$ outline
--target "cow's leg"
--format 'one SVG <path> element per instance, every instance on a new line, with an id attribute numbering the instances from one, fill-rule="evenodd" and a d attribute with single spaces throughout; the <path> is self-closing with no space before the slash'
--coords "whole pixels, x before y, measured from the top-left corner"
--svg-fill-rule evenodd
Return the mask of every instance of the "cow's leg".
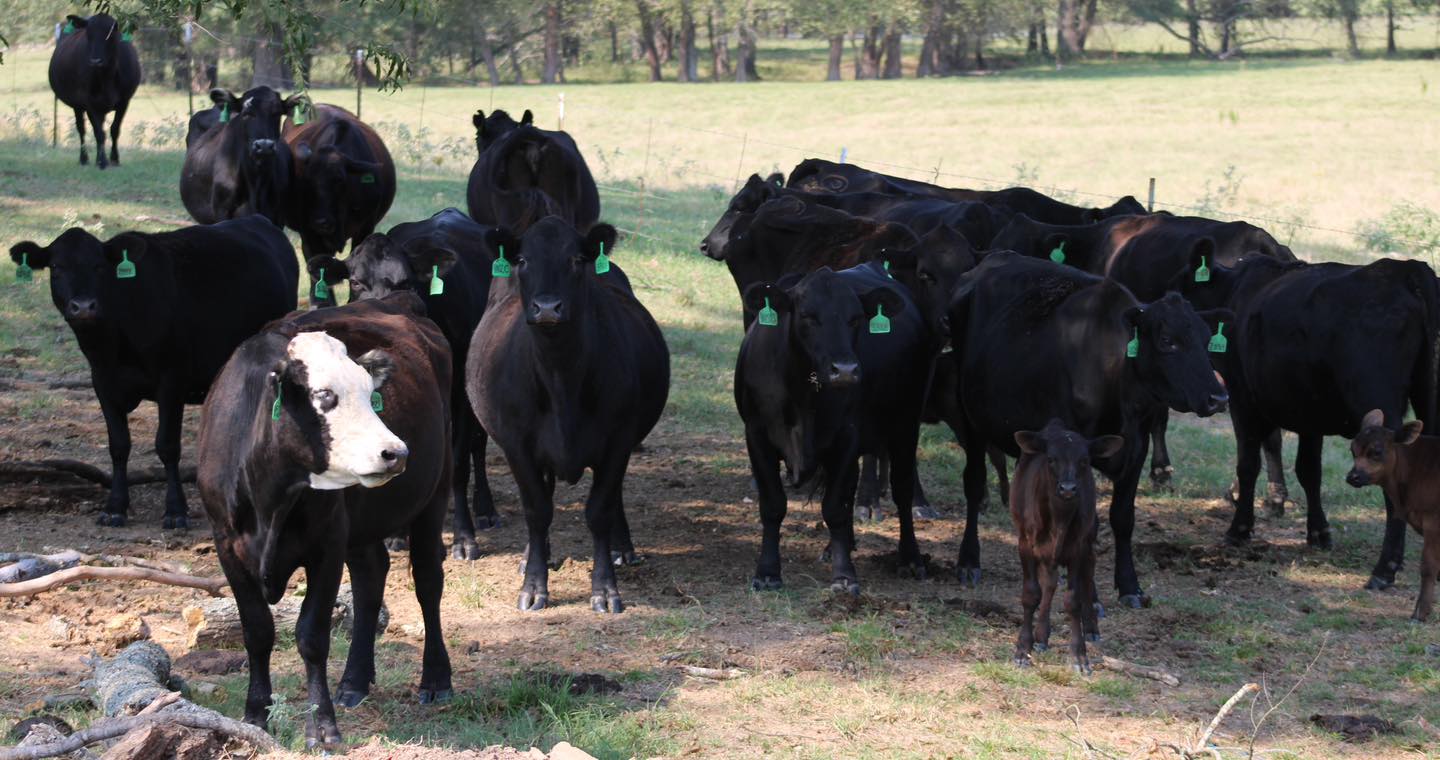
<path id="1" fill-rule="evenodd" d="M 445 644 L 440 609 L 444 586 L 443 564 L 445 557 L 445 549 L 441 535 L 447 507 L 443 496 L 436 496 L 437 500 L 411 525 L 410 540 L 411 573 L 417 599 L 421 609 L 424 632 L 421 679 L 417 696 L 421 704 L 449 701 L 453 697 L 452 668 Z"/>
<path id="2" fill-rule="evenodd" d="M 507 456 L 520 493 L 529 537 L 523 566 L 524 580 L 517 607 L 522 611 L 539 611 L 548 604 L 548 579 L 550 552 L 548 533 L 553 520 L 553 480 L 547 480 L 528 456 Z"/>
<path id="3" fill-rule="evenodd" d="M 1260 443 L 1271 431 L 1257 430 L 1245 419 L 1243 413 L 1232 404 L 1232 423 L 1236 439 L 1236 494 L 1232 522 L 1226 533 L 1226 541 L 1233 545 L 1243 544 L 1251 538 L 1254 527 L 1254 490 L 1260 467 Z"/>
<path id="4" fill-rule="evenodd" d="M 986 449 L 993 463 L 998 456 L 997 476 L 1000 481 L 1000 491 L 1002 500 L 1008 499 L 1008 482 L 1005 475 L 1004 460 L 1004 455 L 994 449 Z M 946 424 L 950 427 L 958 447 L 963 451 L 969 452 L 964 429 L 960 424 L 952 420 L 947 420 Z M 987 512 L 989 507 L 988 490 L 980 507 L 980 512 Z M 1008 500 L 1002 502 L 1008 505 Z"/>
<path id="5" fill-rule="evenodd" d="M 1069 587 L 1066 600 L 1066 607 L 1069 614 L 1070 634 L 1070 647 L 1074 669 L 1083 675 L 1089 675 L 1093 672 L 1088 656 L 1085 640 L 1093 636 L 1092 640 L 1098 641 L 1099 637 L 1092 596 L 1094 564 L 1093 550 L 1080 552 L 1079 557 L 1069 562 Z"/>
<path id="6" fill-rule="evenodd" d="M 978 530 L 979 515 L 987 492 L 987 479 L 985 455 L 986 449 L 978 434 L 967 434 L 966 461 L 963 477 L 966 503 L 966 523 L 957 561 L 956 572 L 961 584 L 973 587 L 977 586 L 981 576 Z"/>
<path id="7" fill-rule="evenodd" d="M 1432 515 L 1424 519 L 1423 545 L 1421 563 L 1421 583 L 1416 605 L 1411 620 L 1418 623 L 1427 621 L 1433 609 L 1437 576 L 1440 571 L 1440 518 Z"/>
<path id="8" fill-rule="evenodd" d="M 879 457 L 868 454 L 862 457 L 860 481 L 855 501 L 855 520 L 863 522 L 883 520 L 880 504 L 881 490 L 879 468 Z"/>
<path id="9" fill-rule="evenodd" d="M 590 604 L 593 611 L 604 613 L 621 613 L 624 608 L 615 574 L 615 564 L 612 560 L 611 545 L 612 529 L 620 503 L 620 486 L 627 468 L 630 452 L 628 448 L 622 451 L 612 451 L 607 460 L 593 470 L 594 475 L 585 510 L 586 523 L 592 535 L 593 555 Z"/>
<path id="10" fill-rule="evenodd" d="M 1100 642 L 1098 620 L 1103 614 L 1103 606 L 1100 604 L 1095 583 L 1095 567 L 1096 563 L 1094 547 L 1098 536 L 1098 521 L 1091 529 L 1080 563 L 1081 574 L 1071 573 L 1067 583 L 1073 591 L 1084 590 L 1083 624 L 1085 638 L 1092 642 Z"/>
<path id="11" fill-rule="evenodd" d="M 75 108 L 74 113 L 76 128 L 80 144 L 80 156 L 79 163 L 83 166 L 89 162 L 85 139 L 85 113 L 83 109 Z"/>
<path id="12" fill-rule="evenodd" d="M 274 619 L 257 578 L 248 571 L 243 562 L 234 554 L 229 540 L 218 540 L 217 555 L 234 597 L 241 622 L 241 632 L 248 659 L 249 683 L 246 699 L 244 721 L 265 730 L 271 703 L 272 687 L 270 677 L 270 663 L 275 637 Z"/>
<path id="13" fill-rule="evenodd" d="M 1054 595 L 1057 587 L 1058 579 L 1058 567 L 1050 558 L 1037 562 L 1037 569 L 1041 594 L 1038 610 L 1034 645 L 1036 649 L 1043 652 L 1048 650 L 1052 624 L 1051 614 Z"/>
<path id="14" fill-rule="evenodd" d="M 1151 433 L 1152 437 L 1153 447 L 1151 458 L 1150 479 L 1153 484 L 1159 486 L 1167 485 L 1171 481 L 1174 470 L 1170 458 L 1166 441 L 1169 417 L 1168 413 L 1157 421 Z"/>
<path id="15" fill-rule="evenodd" d="M 1021 627 L 1017 639 L 1014 661 L 1017 666 L 1025 667 L 1031 664 L 1030 656 L 1033 649 L 1034 639 L 1034 620 L 1041 593 L 1037 572 L 1037 562 L 1032 552 L 1022 544 L 1020 551 L 1020 559 L 1022 570 L 1022 586 L 1021 601 L 1023 613 Z"/>
<path id="16" fill-rule="evenodd" d="M 1322 474 L 1321 463 L 1323 436 L 1316 434 L 1300 434 L 1295 466 L 1296 476 L 1306 494 L 1307 508 L 1307 545 L 1329 550 L 1332 546 L 1331 534 L 1321 499 L 1321 480 Z"/>
<path id="17" fill-rule="evenodd" d="M 468 404 L 463 403 L 459 406 L 453 406 L 456 401 L 452 399 L 452 409 L 456 412 L 452 417 L 452 466 L 451 479 L 453 503 L 453 536 L 452 557 L 462 560 L 477 560 L 480 556 L 467 496 L 469 486 L 471 445 L 474 440 L 473 416 Z"/>
<path id="18" fill-rule="evenodd" d="M 162 525 L 164 529 L 188 529 L 188 507 L 180 480 L 179 467 L 181 451 L 181 428 L 184 406 L 182 388 L 176 387 L 177 383 L 165 383 L 157 392 L 158 422 L 155 443 L 156 452 L 164 468 L 167 486 L 164 515 Z"/>
<path id="19" fill-rule="evenodd" d="M 366 698 L 375 679 L 374 650 L 379 614 L 382 604 L 385 580 L 390 566 L 390 556 L 383 543 L 353 546 L 349 549 L 346 560 L 352 585 L 354 622 L 350 648 L 336 701 L 343 707 L 350 708 L 356 707 Z"/>
<path id="20" fill-rule="evenodd" d="M 779 589 L 783 586 L 780 549 L 780 529 L 787 512 L 788 503 L 779 472 L 779 453 L 770 443 L 763 430 L 753 430 L 747 424 L 746 433 L 747 450 L 757 491 L 757 502 L 762 528 L 762 543 L 750 589 L 755 591 Z"/>
<path id="21" fill-rule="evenodd" d="M 86 112 L 93 131 L 96 147 L 96 164 L 98 169 L 103 170 L 108 167 L 108 160 L 105 153 L 104 112 Z"/>
<path id="22" fill-rule="evenodd" d="M 891 488 L 896 506 L 900 530 L 898 552 L 900 569 L 908 570 L 916 579 L 924 579 L 926 575 L 925 561 L 920 551 L 914 528 L 913 504 L 917 497 L 919 485 L 916 466 L 915 437 L 905 436 L 897 444 L 891 447 Z"/>
<path id="23" fill-rule="evenodd" d="M 339 546 L 326 546 L 320 544 L 310 550 L 316 552 L 305 561 L 307 589 L 295 628 L 297 648 L 305 666 L 307 691 L 311 708 L 306 727 L 306 747 L 338 746 L 341 740 L 327 678 L 327 670 L 333 610 L 343 569 L 343 549 Z"/>
<path id="24" fill-rule="evenodd" d="M 1379 590 L 1392 586 L 1396 575 L 1403 566 L 1406 521 L 1396 516 L 1394 504 L 1387 495 L 1385 499 L 1386 509 L 1386 524 L 1380 559 L 1372 572 L 1372 576 L 1366 585 L 1366 589 Z"/>
<path id="25" fill-rule="evenodd" d="M 1134 441 L 1127 452 L 1121 454 L 1126 457 L 1122 470 L 1112 476 L 1113 492 L 1110 514 L 1110 521 L 1115 543 L 1115 582 L 1122 605 L 1137 608 L 1148 606 L 1150 600 L 1142 591 L 1134 563 L 1132 542 L 1135 523 L 1135 499 L 1139 480 L 1145 463 L 1149 441 L 1149 426 L 1142 426 L 1136 431 L 1137 435 L 1126 437 L 1127 442 Z"/>
<path id="26" fill-rule="evenodd" d="M 110 130 L 111 143 L 110 154 L 110 158 L 111 162 L 118 166 L 121 162 L 118 153 L 118 137 L 120 133 L 123 120 L 128 109 L 129 100 L 120 103 L 114 112 L 112 119 Z"/>
<path id="27" fill-rule="evenodd" d="M 829 551 L 832 568 L 831 591 L 859 596 L 860 587 L 852 556 L 855 546 L 853 506 L 852 502 L 859 476 L 858 452 L 849 452 L 827 462 L 824 468 L 828 476 L 825 495 L 822 501 L 822 515 L 830 535 Z"/>
<path id="28" fill-rule="evenodd" d="M 1283 430 L 1276 428 L 1270 435 L 1265 437 L 1261 445 L 1267 477 L 1267 492 L 1264 504 L 1269 515 L 1275 518 L 1282 517 L 1289 497 L 1285 479 L 1285 470 L 1282 456 L 1283 440 Z"/>
<path id="29" fill-rule="evenodd" d="M 473 510 L 476 528 L 480 530 L 487 530 L 500 526 L 500 520 L 488 480 L 486 465 L 486 449 L 488 442 L 488 436 L 477 421 L 472 428 L 474 435 L 471 446 L 471 453 L 475 481 L 473 493 Z M 461 401 L 463 407 L 468 408 L 468 401 Z"/>
<path id="30" fill-rule="evenodd" d="M 939 511 L 931 505 L 924 491 L 917 469 L 912 479 L 913 499 L 913 507 L 912 511 L 913 519 L 922 520 L 931 520 L 940 519 L 941 515 Z M 892 494 L 894 493 L 893 476 L 892 477 Z"/>
<path id="31" fill-rule="evenodd" d="M 1002 505 L 1009 506 L 1010 486 L 1008 475 L 1008 461 L 1003 451 L 993 447 L 987 447 L 987 453 L 997 478 L 997 485 Z"/>
<path id="32" fill-rule="evenodd" d="M 636 551 L 625 511 L 623 493 L 623 479 L 615 488 L 614 501 L 615 505 L 611 524 L 610 539 L 610 562 L 616 566 L 638 565 L 644 561 L 644 557 Z"/>
<path id="33" fill-rule="evenodd" d="M 126 524 L 129 506 L 128 479 L 128 460 L 131 448 L 131 437 L 128 420 L 128 413 L 134 406 L 107 399 L 110 393 L 98 385 L 96 391 L 107 428 L 108 445 L 112 468 L 112 481 L 106 505 L 97 521 L 97 525 L 118 527 Z"/>

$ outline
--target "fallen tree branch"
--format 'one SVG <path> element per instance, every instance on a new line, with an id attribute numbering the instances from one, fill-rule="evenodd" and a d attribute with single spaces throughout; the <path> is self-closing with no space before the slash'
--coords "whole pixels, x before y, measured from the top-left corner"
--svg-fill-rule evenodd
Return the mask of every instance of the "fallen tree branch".
<path id="1" fill-rule="evenodd" d="M 1193 745 L 1189 755 L 1197 755 L 1205 752 L 1210 737 L 1224 719 L 1234 708 L 1237 703 L 1247 695 L 1257 692 L 1261 689 L 1258 684 L 1252 682 L 1244 685 L 1226 701 Z"/>
<path id="2" fill-rule="evenodd" d="M 98 555 L 84 554 L 71 548 L 47 555 L 21 552 L 0 552 L 0 564 L 11 563 L 0 568 L 0 584 L 25 581 L 78 565 L 129 566 L 140 567 L 169 573 L 188 574 L 188 568 L 180 565 L 153 560 L 115 555 Z"/>
<path id="3" fill-rule="evenodd" d="M 89 463 L 68 459 L 46 459 L 29 461 L 10 461 L 0 462 L 0 476 L 19 477 L 54 477 L 61 474 L 68 474 L 107 488 L 112 486 L 112 473 Z M 128 471 L 127 480 L 129 485 L 140 485 L 167 481 L 163 468 L 152 468 Z M 187 465 L 180 468 L 180 482 L 194 482 L 196 478 L 196 467 Z"/>
<path id="4" fill-rule="evenodd" d="M 165 712 L 104 720 L 61 741 L 43 745 L 0 749 L 0 760 L 36 760 L 68 754 L 95 743 L 122 736 L 131 731 L 148 726 L 176 725 L 196 729 L 214 731 L 223 735 L 246 742 L 262 752 L 274 751 L 279 747 L 272 737 L 257 727 L 221 716 L 217 713 L 193 712 L 173 709 Z"/>
<path id="5" fill-rule="evenodd" d="M 745 671 L 735 668 L 728 668 L 716 669 L 689 665 L 685 665 L 680 668 L 684 674 L 694 677 L 712 680 L 731 680 L 745 676 Z"/>
<path id="6" fill-rule="evenodd" d="M 227 587 L 227 581 L 223 578 L 209 578 L 168 572 L 142 567 L 106 567 L 76 566 L 34 579 L 16 583 L 0 583 L 0 598 L 31 596 L 80 580 L 139 580 L 204 590 L 212 596 L 220 596 L 223 589 Z"/>
<path id="7" fill-rule="evenodd" d="M 1159 667 L 1140 665 L 1104 655 L 1096 666 L 1134 676 L 1157 681 L 1171 687 L 1178 687 L 1181 683 L 1179 678 Z"/>

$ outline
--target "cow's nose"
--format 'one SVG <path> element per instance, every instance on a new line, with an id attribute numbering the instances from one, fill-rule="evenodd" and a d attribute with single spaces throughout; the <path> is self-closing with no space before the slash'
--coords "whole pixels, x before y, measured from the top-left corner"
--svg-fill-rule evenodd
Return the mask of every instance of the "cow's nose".
<path id="1" fill-rule="evenodd" d="M 857 362 L 839 362 L 831 364 L 829 372 L 829 381 L 832 386 L 850 386 L 858 382 L 860 377 L 860 368 Z"/>
<path id="2" fill-rule="evenodd" d="M 1075 498 L 1078 494 L 1078 488 L 1076 484 L 1072 482 L 1062 482 L 1057 485 L 1057 493 L 1060 498 L 1067 501 Z"/>
<path id="3" fill-rule="evenodd" d="M 88 320 L 97 317 L 97 304 L 95 299 L 91 298 L 76 298 L 69 301 L 66 308 L 66 315 L 68 319 L 77 320 Z"/>
<path id="4" fill-rule="evenodd" d="M 273 155 L 275 148 L 275 141 L 272 139 L 256 139 L 251 144 L 251 153 L 255 156 L 260 157 Z"/>
<path id="5" fill-rule="evenodd" d="M 702 240 L 699 245 L 699 249 L 702 253 L 708 255 L 709 250 L 710 246 L 708 240 Z"/>
<path id="6" fill-rule="evenodd" d="M 1353 469 L 1346 475 L 1346 482 L 1353 487 L 1363 487 L 1369 484 L 1369 479 L 1368 475 L 1361 471 Z"/>
<path id="7" fill-rule="evenodd" d="M 1216 394 L 1211 394 L 1207 401 L 1207 406 L 1206 410 L 1207 414 L 1213 414 L 1221 412 L 1227 408 L 1229 399 L 1228 393 L 1223 392 Z"/>
<path id="8" fill-rule="evenodd" d="M 564 302 L 557 298 L 537 298 L 533 300 L 531 309 L 533 321 L 538 324 L 558 324 L 564 320 Z"/>
<path id="9" fill-rule="evenodd" d="M 387 448 L 381 451 L 380 455 L 381 459 L 384 464 L 386 472 L 393 473 L 399 473 L 404 471 L 408 457 L 408 448 L 402 444 Z"/>
<path id="10" fill-rule="evenodd" d="M 104 65 L 104 58 L 93 58 L 93 57 L 89 59 L 89 65 L 92 67 L 100 67 Z"/>

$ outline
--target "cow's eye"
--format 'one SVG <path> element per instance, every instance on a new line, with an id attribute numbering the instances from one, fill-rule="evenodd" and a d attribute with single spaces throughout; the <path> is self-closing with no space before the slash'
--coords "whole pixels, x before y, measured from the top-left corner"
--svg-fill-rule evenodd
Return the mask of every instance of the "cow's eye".
<path id="1" fill-rule="evenodd" d="M 1172 338 L 1168 334 L 1161 333 L 1157 338 L 1157 344 L 1162 351 L 1171 351 L 1175 350 L 1175 344 Z"/>
<path id="2" fill-rule="evenodd" d="M 1373 448 L 1368 451 L 1368 456 L 1371 460 L 1380 461 L 1383 459 L 1383 449 L 1379 448 Z"/>
<path id="3" fill-rule="evenodd" d="M 321 411 L 328 411 L 334 408 L 338 403 L 336 395 L 331 389 L 316 389 L 311 392 L 312 403 Z"/>

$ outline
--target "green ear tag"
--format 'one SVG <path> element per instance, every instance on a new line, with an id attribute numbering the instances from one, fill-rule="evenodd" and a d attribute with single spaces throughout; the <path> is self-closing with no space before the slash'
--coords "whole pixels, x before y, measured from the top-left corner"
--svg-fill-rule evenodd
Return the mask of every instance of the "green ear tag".
<path id="1" fill-rule="evenodd" d="M 136 265 L 128 260 L 128 250 L 122 249 L 122 261 L 116 267 L 116 279 L 130 279 L 136 277 Z"/>
<path id="2" fill-rule="evenodd" d="M 438 274 L 438 264 L 432 267 L 432 275 L 429 288 L 429 295 L 436 296 L 440 295 L 444 293 L 444 281 Z"/>
<path id="3" fill-rule="evenodd" d="M 1208 351 L 1214 353 L 1226 353 L 1228 345 L 1228 340 L 1223 334 L 1223 328 L 1225 323 L 1223 321 L 1218 323 L 1217 330 L 1208 342 Z"/>
<path id="4" fill-rule="evenodd" d="M 600 275 L 608 273 L 611 267 L 610 258 L 604 253 L 604 242 L 600 243 L 600 252 L 594 262 L 595 274 Z"/>
<path id="5" fill-rule="evenodd" d="M 1206 258 L 1202 255 L 1200 264 L 1196 269 L 1194 273 L 1194 281 L 1198 283 L 1208 282 L 1210 279 L 1210 270 L 1206 264 Z"/>
<path id="6" fill-rule="evenodd" d="M 877 307 L 877 314 L 869 321 L 869 332 L 872 334 L 888 334 L 891 330 L 890 320 L 883 315 L 883 305 Z"/>
<path id="7" fill-rule="evenodd" d="M 889 279 L 894 279 L 893 275 L 890 271 L 891 267 L 890 261 L 887 259 L 883 261 L 883 266 L 886 274 Z"/>
<path id="8" fill-rule="evenodd" d="M 304 111 L 301 105 L 297 104 L 294 108 L 292 120 L 292 123 L 297 126 L 304 125 L 306 122 Z"/>
<path id="9" fill-rule="evenodd" d="M 275 385 L 276 391 L 276 396 L 271 408 L 271 417 L 272 421 L 277 421 L 281 418 L 282 402 L 282 386 L 278 378 Z"/>
<path id="10" fill-rule="evenodd" d="M 73 22 L 74 21 L 68 21 L 62 31 L 62 35 L 68 35 L 76 31 Z"/>
<path id="11" fill-rule="evenodd" d="M 376 180 L 374 174 L 370 173 L 367 173 L 362 175 L 360 180 L 361 184 L 374 184 Z"/>
<path id="12" fill-rule="evenodd" d="M 764 306 L 759 312 L 758 317 L 758 323 L 763 326 L 774 326 L 778 325 L 778 313 L 770 306 L 769 299 L 765 297 Z"/>
<path id="13" fill-rule="evenodd" d="M 1059 264 L 1065 264 L 1066 258 L 1064 251 L 1065 241 L 1061 241 L 1058 246 L 1051 251 L 1049 257 L 1052 262 Z"/>
<path id="14" fill-rule="evenodd" d="M 372 411 L 380 414 L 384 409 L 383 395 L 377 390 L 372 392 L 370 400 Z"/>
<path id="15" fill-rule="evenodd" d="M 510 278 L 512 269 L 511 265 L 505 257 L 503 246 L 499 246 L 499 257 L 492 263 L 492 278 Z"/>
<path id="16" fill-rule="evenodd" d="M 1138 328 L 1134 328 L 1133 337 L 1126 343 L 1126 358 L 1134 358 L 1138 356 L 1139 349 Z"/>
<path id="17" fill-rule="evenodd" d="M 133 32 L 126 32 L 122 34 L 121 41 L 124 42 L 133 42 Z"/>
<path id="18" fill-rule="evenodd" d="M 16 267 L 15 279 L 16 283 L 24 283 L 33 281 L 33 270 L 28 264 L 28 253 L 22 253 L 21 258 L 21 263 Z"/>
<path id="19" fill-rule="evenodd" d="M 324 268 L 320 268 L 319 273 L 314 285 L 313 292 L 313 296 L 316 300 L 320 300 L 324 301 L 329 299 L 329 287 L 324 278 Z"/>
<path id="20" fill-rule="evenodd" d="M 220 123 L 227 123 L 230 119 L 229 105 L 228 102 L 223 105 L 219 120 Z"/>

